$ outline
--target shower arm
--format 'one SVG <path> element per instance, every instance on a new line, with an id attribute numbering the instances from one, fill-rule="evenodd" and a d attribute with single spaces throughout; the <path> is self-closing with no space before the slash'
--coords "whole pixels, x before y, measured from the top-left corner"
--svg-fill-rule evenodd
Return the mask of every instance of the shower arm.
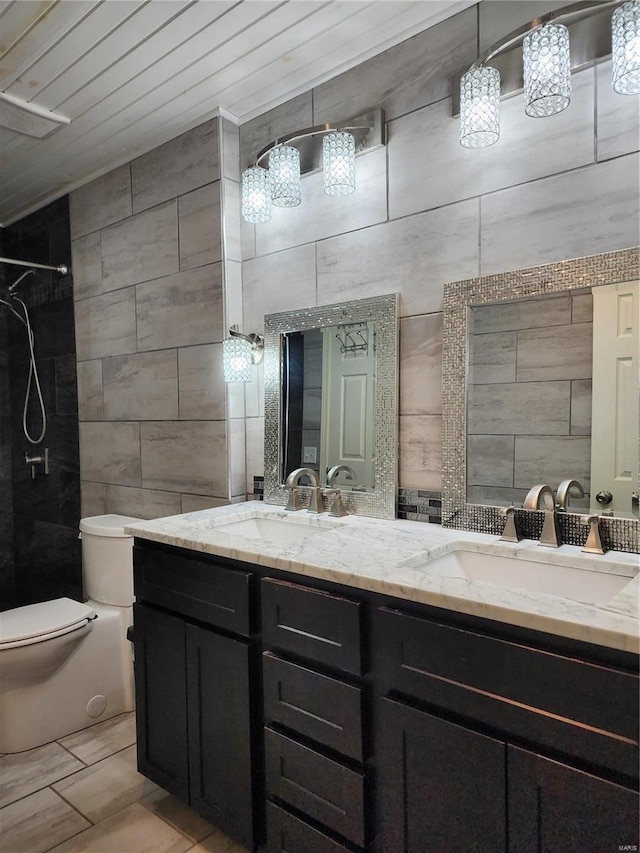
<path id="1" fill-rule="evenodd" d="M 29 262 L 15 259 L 0 257 L 0 262 L 20 266 L 57 271 L 60 275 L 66 275 L 69 271 L 68 266 L 63 264 L 55 266 Z"/>

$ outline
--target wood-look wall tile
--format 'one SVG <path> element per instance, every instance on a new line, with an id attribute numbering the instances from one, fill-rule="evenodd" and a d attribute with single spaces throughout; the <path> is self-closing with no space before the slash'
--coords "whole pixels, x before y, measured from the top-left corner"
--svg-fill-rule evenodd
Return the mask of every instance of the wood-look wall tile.
<path id="1" fill-rule="evenodd" d="M 316 306 L 316 246 L 312 243 L 248 260 L 243 265 L 243 283 L 244 319 L 245 329 L 263 334 L 265 314 Z"/>
<path id="2" fill-rule="evenodd" d="M 138 423 L 126 423 L 113 422 L 97 423 L 80 423 L 80 467 L 82 480 L 119 485 L 141 486 L 140 431 Z"/>
<path id="3" fill-rule="evenodd" d="M 222 343 L 190 347 L 178 350 L 179 414 L 180 420 L 192 420 L 201 419 L 224 420 L 226 416 L 225 403 L 226 390 L 223 373 Z"/>
<path id="4" fill-rule="evenodd" d="M 446 99 L 390 123 L 388 148 L 389 164 L 389 217 L 393 219 L 509 187 L 591 163 L 594 159 L 593 69 L 573 74 L 573 90 L 570 108 L 543 121 L 534 122 L 524 114 L 520 97 L 504 100 L 501 104 L 501 135 L 497 143 L 485 149 L 464 149 L 459 142 L 459 120 L 451 116 L 451 102 Z"/>
<path id="5" fill-rule="evenodd" d="M 178 378 L 176 349 L 166 350 L 105 358 L 102 363 L 104 402 L 104 416 L 106 420 L 124 421 L 129 420 L 172 420 L 178 418 Z"/>
<path id="6" fill-rule="evenodd" d="M 640 111 L 637 100 L 632 96 L 622 96 L 614 91 L 611 84 L 612 66 L 611 59 L 597 65 L 597 159 L 600 161 L 636 151 L 640 148 Z"/>
<path id="7" fill-rule="evenodd" d="M 520 435 L 566 435 L 569 431 L 570 401 L 570 381 L 552 382 L 510 383 L 491 385 L 473 385 L 469 387 L 467 420 L 469 435 L 515 434 Z"/>
<path id="8" fill-rule="evenodd" d="M 400 359 L 399 366 L 400 384 L 399 409 L 401 415 L 416 414 L 441 414 L 442 331 L 443 317 L 441 313 L 422 315 L 402 319 L 400 323 Z"/>
<path id="9" fill-rule="evenodd" d="M 317 245 L 318 283 L 318 303 L 324 304 L 385 294 L 396 291 L 401 293 L 400 316 L 416 315 L 441 311 L 444 282 L 478 276 L 478 200 L 470 200 L 446 208 L 379 225 L 323 241 Z"/>
<path id="10" fill-rule="evenodd" d="M 303 392 L 303 419 L 302 423 L 303 429 L 318 429 L 321 419 L 321 388 L 313 388 L 309 389 L 305 388 Z"/>
<path id="11" fill-rule="evenodd" d="M 547 295 L 531 300 L 524 299 L 511 302 L 504 302 L 475 306 L 471 310 L 471 318 L 473 334 L 478 335 L 514 330 L 563 325 L 571 323 L 571 297 L 567 294 Z"/>
<path id="12" fill-rule="evenodd" d="M 126 218 L 132 214 L 131 180 L 130 165 L 126 164 L 71 192 L 69 196 L 71 237 L 75 238 L 94 231 Z"/>
<path id="13" fill-rule="evenodd" d="M 258 417 L 246 419 L 246 489 L 248 494 L 253 494 L 253 478 L 256 476 L 264 476 L 264 418 Z"/>
<path id="14" fill-rule="evenodd" d="M 479 384 L 509 382 L 516 382 L 516 331 L 510 331 L 476 335 L 472 335 L 469 339 L 469 355 L 468 380 L 469 384 Z"/>
<path id="15" fill-rule="evenodd" d="M 84 518 L 106 514 L 106 485 L 102 483 L 96 483 L 81 481 L 81 517 Z"/>
<path id="16" fill-rule="evenodd" d="M 196 495 L 181 494 L 181 513 L 188 513 L 211 508 L 228 505 L 229 501 L 225 498 L 219 498 Z"/>
<path id="17" fill-rule="evenodd" d="M 502 0 L 484 0 L 478 7 L 479 33 L 479 53 L 486 51 L 505 36 L 532 20 L 558 8 L 557 0 L 513 0 L 509 2 Z"/>
<path id="18" fill-rule="evenodd" d="M 72 252 L 73 292 L 75 300 L 97 295 L 102 292 L 101 235 L 99 231 L 82 236 L 71 242 Z"/>
<path id="19" fill-rule="evenodd" d="M 522 506 L 529 487 L 520 489 L 495 486 L 468 486 L 466 495 L 468 503 L 495 506 L 505 506 L 509 505 Z"/>
<path id="20" fill-rule="evenodd" d="M 319 171 L 302 177 L 302 202 L 300 207 L 292 209 L 274 208 L 272 219 L 268 222 L 256 227 L 256 255 L 269 253 L 366 227 L 387 220 L 386 179 L 386 150 L 382 148 L 361 154 L 356 160 L 356 191 L 349 196 L 339 197 L 326 196 L 323 190 L 323 175 Z"/>
<path id="21" fill-rule="evenodd" d="M 591 323 L 593 320 L 593 299 L 592 295 L 589 291 L 588 293 L 576 293 L 572 294 L 571 301 L 572 305 L 571 318 L 571 323 Z"/>
<path id="22" fill-rule="evenodd" d="M 132 161 L 131 170 L 133 209 L 136 213 L 219 179 L 219 159 L 218 120 L 214 118 L 188 131 Z"/>
<path id="23" fill-rule="evenodd" d="M 79 362 L 77 366 L 78 400 L 78 412 L 80 421 L 100 421 L 104 418 L 102 376 L 102 362 L 99 358 L 93 361 Z"/>
<path id="24" fill-rule="evenodd" d="M 180 496 L 176 493 L 140 488 L 122 486 L 106 485 L 107 512 L 145 519 L 157 518 L 180 514 L 181 510 Z"/>
<path id="25" fill-rule="evenodd" d="M 240 172 L 255 164 L 255 160 L 260 150 L 276 139 L 287 134 L 313 125 L 312 89 L 303 93 L 241 125 L 239 129 L 240 149 Z"/>
<path id="26" fill-rule="evenodd" d="M 225 250 L 224 254 L 226 259 L 240 262 L 242 258 L 241 200 L 241 185 L 236 181 L 226 178 L 222 180 L 223 194 L 223 209 Z"/>
<path id="27" fill-rule="evenodd" d="M 439 490 L 441 486 L 442 455 L 441 450 L 441 434 L 442 418 L 438 415 L 409 415 L 399 417 L 399 487 L 404 488 L 433 489 Z"/>
<path id="28" fill-rule="evenodd" d="M 640 159 L 636 153 L 613 160 L 491 194 L 482 200 L 481 255 L 481 275 L 622 249 L 637 245 L 640 225 L 638 214 L 638 186 L 640 182 Z"/>
<path id="29" fill-rule="evenodd" d="M 522 330 L 518 332 L 517 351 L 517 382 L 563 379 L 591 379 L 593 348 L 592 343 L 593 323 L 575 323 L 568 325 L 542 329 Z"/>
<path id="30" fill-rule="evenodd" d="M 185 270 L 222 260 L 222 235 L 220 197 L 220 182 L 216 182 L 194 190 L 178 199 L 178 214 L 180 269 Z"/>
<path id="31" fill-rule="evenodd" d="M 144 422 L 140 424 L 142 472 L 142 486 L 146 488 L 223 497 L 227 497 L 227 461 L 226 426 L 224 421 L 193 422 L 189 421 L 170 422 Z"/>
<path id="32" fill-rule="evenodd" d="M 572 478 L 580 480 L 586 493 L 590 489 L 590 436 L 548 436 L 516 436 L 514 482 L 514 486 L 530 488 L 534 483 L 549 483 L 554 490 L 563 479 Z"/>
<path id="33" fill-rule="evenodd" d="M 136 352 L 136 304 L 134 288 L 120 290 L 81 300 L 75 304 L 76 353 L 78 361 L 85 361 L 106 356 Z"/>
<path id="34" fill-rule="evenodd" d="M 571 382 L 571 412 L 570 431 L 572 435 L 591 435 L 592 413 L 592 379 L 577 379 Z"/>
<path id="35" fill-rule="evenodd" d="M 240 177 L 240 129 L 239 125 L 227 118 L 220 117 L 218 120 L 219 124 L 222 156 L 221 177 L 238 181 Z"/>
<path id="36" fill-rule="evenodd" d="M 137 343 L 139 351 L 214 342 L 223 340 L 223 300 L 221 263 L 193 269 L 136 286 Z"/>
<path id="37" fill-rule="evenodd" d="M 340 121 L 355 117 L 374 106 L 383 107 L 387 121 L 451 95 L 451 77 L 468 67 L 476 58 L 477 31 L 476 11 L 473 7 L 453 16 L 318 86 L 313 90 L 314 124 L 332 121 Z"/>
<path id="38" fill-rule="evenodd" d="M 487 485 L 513 488 L 514 476 L 514 451 L 515 437 L 506 435 L 472 435 L 467 438 L 467 485 L 472 486 Z"/>
<path id="39" fill-rule="evenodd" d="M 173 200 L 167 203 L 133 216 L 102 231 L 102 253 L 103 291 L 113 290 L 175 273 L 179 270 L 178 243 L 177 203 Z"/>
<path id="40" fill-rule="evenodd" d="M 264 386 L 264 363 L 263 361 L 253 367 L 251 381 L 244 383 L 245 399 L 245 412 L 247 417 L 264 417 L 264 399 L 265 395 Z"/>

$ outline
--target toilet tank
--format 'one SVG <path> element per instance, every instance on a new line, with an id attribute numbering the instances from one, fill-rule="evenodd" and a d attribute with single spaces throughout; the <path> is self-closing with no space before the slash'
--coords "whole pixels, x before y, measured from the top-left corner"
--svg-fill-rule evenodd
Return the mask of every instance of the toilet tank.
<path id="1" fill-rule="evenodd" d="M 141 519 L 113 514 L 82 518 L 79 525 L 82 544 L 82 562 L 85 593 L 90 599 L 100 603 L 125 607 L 130 607 L 133 603 L 133 537 L 124 533 L 124 525 L 137 522 Z"/>

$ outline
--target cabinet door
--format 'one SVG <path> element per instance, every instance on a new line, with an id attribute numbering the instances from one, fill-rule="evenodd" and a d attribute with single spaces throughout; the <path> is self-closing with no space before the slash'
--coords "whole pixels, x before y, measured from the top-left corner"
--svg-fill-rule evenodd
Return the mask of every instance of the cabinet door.
<path id="1" fill-rule="evenodd" d="M 134 612 L 135 679 L 138 770 L 145 776 L 187 803 L 189 795 L 187 733 L 185 635 L 185 624 L 182 619 L 155 610 L 144 605 L 135 604 Z"/>
<path id="2" fill-rule="evenodd" d="M 504 743 L 391 700 L 382 699 L 378 717 L 376 737 L 378 808 L 379 823 L 375 849 L 381 853 L 450 853 L 455 850 L 471 853 L 500 853 L 506 851 L 505 777 L 506 747 Z"/>
<path id="3" fill-rule="evenodd" d="M 539 853 L 606 853 L 613 850 L 638 850 L 638 796 L 636 792 L 546 758 L 510 745 L 508 749 L 509 853 L 529 853 L 534 850 Z"/>
<path id="4" fill-rule="evenodd" d="M 250 708 L 249 701 L 249 648 L 245 643 L 187 624 L 187 682 L 189 738 L 189 761 L 192 807 L 229 835 L 249 848 L 253 848 Z"/>

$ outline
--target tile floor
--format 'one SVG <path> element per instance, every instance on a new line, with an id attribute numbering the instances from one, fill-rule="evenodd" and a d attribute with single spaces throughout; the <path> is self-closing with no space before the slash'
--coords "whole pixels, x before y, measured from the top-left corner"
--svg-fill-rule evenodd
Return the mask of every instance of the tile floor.
<path id="1" fill-rule="evenodd" d="M 47 745 L 26 752 L 0 756 L 0 852 L 5 853 L 169 853 L 246 853 L 243 849 L 159 787 L 137 773 L 135 750 L 135 721 L 132 713 L 116 717 Z"/>

